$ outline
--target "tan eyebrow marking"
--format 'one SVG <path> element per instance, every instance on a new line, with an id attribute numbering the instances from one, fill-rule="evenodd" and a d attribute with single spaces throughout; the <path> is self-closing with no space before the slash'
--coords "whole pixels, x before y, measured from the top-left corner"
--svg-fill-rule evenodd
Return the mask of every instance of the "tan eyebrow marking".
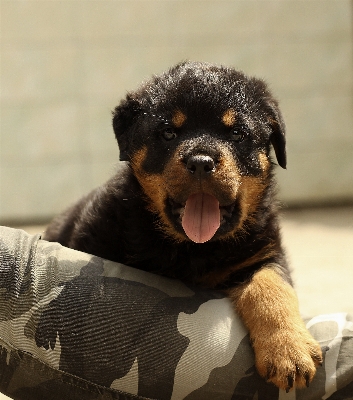
<path id="1" fill-rule="evenodd" d="M 226 111 L 225 112 L 222 117 L 222 122 L 223 122 L 225 126 L 230 127 L 234 125 L 236 120 L 236 114 L 235 110 L 230 108 Z"/>
<path id="2" fill-rule="evenodd" d="M 173 125 L 177 128 L 180 128 L 185 122 L 187 118 L 185 114 L 181 111 L 180 110 L 176 110 L 173 115 L 172 117 L 172 121 Z"/>

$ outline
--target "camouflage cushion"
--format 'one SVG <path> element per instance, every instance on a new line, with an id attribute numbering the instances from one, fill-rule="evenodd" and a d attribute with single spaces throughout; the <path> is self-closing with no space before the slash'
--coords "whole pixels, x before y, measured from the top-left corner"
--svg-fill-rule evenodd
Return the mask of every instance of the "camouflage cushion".
<path id="1" fill-rule="evenodd" d="M 49 243 L 15 229 L 0 227 L 0 391 L 15 399 L 118 399 L 122 400 L 143 398 L 160 399 L 230 399 L 353 399 L 353 322 L 346 314 L 321 315 L 307 321 L 308 328 L 325 349 L 326 355 L 324 364 L 308 389 L 293 391 L 287 394 L 261 379 L 254 368 L 254 359 L 247 332 L 226 298 L 220 293 L 187 286 L 178 281 L 167 279 L 63 247 L 55 243 Z"/>

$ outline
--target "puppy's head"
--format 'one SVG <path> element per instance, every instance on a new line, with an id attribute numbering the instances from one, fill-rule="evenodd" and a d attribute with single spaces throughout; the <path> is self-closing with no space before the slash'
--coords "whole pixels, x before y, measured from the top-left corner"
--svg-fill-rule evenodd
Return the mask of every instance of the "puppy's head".
<path id="1" fill-rule="evenodd" d="M 198 243 L 232 237 L 243 229 L 259 207 L 272 178 L 271 172 L 270 145 L 274 147 L 277 160 L 281 167 L 286 168 L 284 125 L 278 106 L 263 81 L 248 77 L 232 69 L 203 63 L 181 63 L 160 76 L 156 76 L 135 92 L 130 93 L 114 111 L 113 126 L 119 144 L 121 160 L 128 161 L 148 200 L 150 210 L 158 215 L 161 227 L 166 234 L 179 241 L 191 240 Z"/>

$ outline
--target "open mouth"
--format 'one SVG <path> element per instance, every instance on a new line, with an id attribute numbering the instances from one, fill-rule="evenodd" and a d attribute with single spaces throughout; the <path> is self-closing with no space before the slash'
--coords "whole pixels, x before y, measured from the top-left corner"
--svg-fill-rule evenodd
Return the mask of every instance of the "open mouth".
<path id="1" fill-rule="evenodd" d="M 201 192 L 190 195 L 184 204 L 178 203 L 169 198 L 170 210 L 173 218 L 182 229 L 189 239 L 196 243 L 203 243 L 210 240 L 218 233 L 226 232 L 228 230 L 234 225 L 234 216 L 236 208 L 236 202 L 226 206 L 220 206 L 219 201 L 213 196 L 206 193 Z"/>

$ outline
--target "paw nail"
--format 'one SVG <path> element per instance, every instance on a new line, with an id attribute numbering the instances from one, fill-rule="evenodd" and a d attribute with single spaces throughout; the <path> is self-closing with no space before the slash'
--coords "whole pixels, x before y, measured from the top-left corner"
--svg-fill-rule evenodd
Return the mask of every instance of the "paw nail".
<path id="1" fill-rule="evenodd" d="M 289 376 L 287 377 L 288 383 L 288 391 L 292 388 L 294 383 L 294 379 L 293 376 Z"/>
<path id="2" fill-rule="evenodd" d="M 291 375 L 290 375 L 286 377 L 288 378 L 287 379 L 288 385 L 286 389 L 285 389 L 287 394 L 292 388 L 293 388 L 294 384 L 295 377 Z"/>
<path id="3" fill-rule="evenodd" d="M 266 380 L 268 380 L 274 376 L 276 372 L 276 368 L 272 366 L 271 366 L 267 368 L 267 371 Z"/>
<path id="4" fill-rule="evenodd" d="M 305 375 L 306 386 L 309 387 L 310 381 L 310 377 L 308 373 L 306 374 Z"/>

